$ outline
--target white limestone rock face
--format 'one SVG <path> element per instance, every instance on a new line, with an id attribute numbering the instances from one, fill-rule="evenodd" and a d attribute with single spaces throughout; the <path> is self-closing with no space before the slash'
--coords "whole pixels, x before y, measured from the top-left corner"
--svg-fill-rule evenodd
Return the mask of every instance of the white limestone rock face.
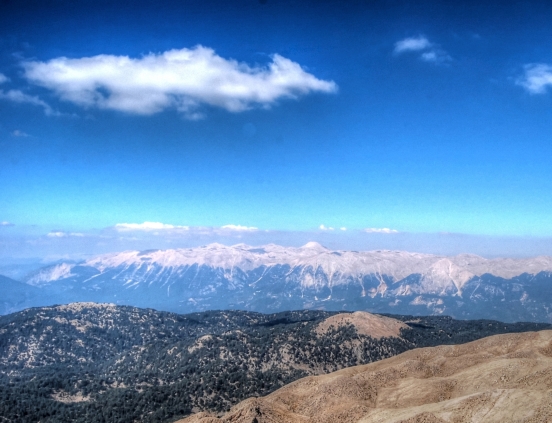
<path id="1" fill-rule="evenodd" d="M 359 310 L 413 314 L 450 314 L 460 318 L 484 317 L 511 320 L 552 319 L 552 283 L 547 282 L 552 270 L 552 257 L 540 257 L 522 259 L 502 258 L 490 259 L 468 254 L 445 256 L 388 250 L 360 251 L 331 250 L 314 241 L 299 247 L 287 247 L 271 244 L 260 246 L 211 244 L 195 248 L 122 252 L 101 255 L 79 263 L 63 263 L 42 269 L 29 276 L 25 282 L 48 291 L 62 303 L 70 301 L 98 301 L 149 307 L 181 312 L 231 308 L 265 311 L 311 308 Z"/>
<path id="2" fill-rule="evenodd" d="M 332 251 L 315 242 L 310 242 L 299 248 L 284 247 L 273 244 L 257 247 L 253 247 L 242 244 L 227 246 L 217 243 L 195 248 L 146 251 L 128 251 L 98 256 L 78 265 L 95 268 L 100 272 L 115 268 L 143 268 L 146 274 L 156 271 L 181 268 L 194 265 L 203 266 L 231 271 L 236 268 L 246 272 L 263 267 L 270 267 L 278 265 L 288 265 L 292 269 L 301 269 L 304 276 L 303 286 L 311 287 L 321 283 L 322 279 L 316 277 L 317 273 L 326 277 L 325 284 L 329 286 L 347 283 L 349 278 L 359 278 L 365 275 L 386 275 L 396 282 L 412 274 L 421 274 L 423 282 L 418 289 L 420 293 L 429 293 L 443 295 L 460 294 L 464 284 L 474 277 L 488 274 L 509 279 L 524 273 L 535 274 L 545 271 L 552 272 L 552 257 L 538 257 L 530 259 L 487 259 L 478 256 L 465 254 L 449 257 L 435 255 L 383 250 L 362 252 L 342 251 Z M 72 276 L 71 271 L 77 265 L 64 263 L 41 270 L 25 282 L 34 285 L 38 285 Z"/>

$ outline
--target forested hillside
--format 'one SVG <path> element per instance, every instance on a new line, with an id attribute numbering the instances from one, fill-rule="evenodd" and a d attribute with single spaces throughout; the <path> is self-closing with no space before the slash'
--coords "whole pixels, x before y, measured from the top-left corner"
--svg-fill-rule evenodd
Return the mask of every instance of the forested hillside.
<path id="1" fill-rule="evenodd" d="M 324 326 L 336 313 L 317 311 L 295 311 L 268 315 L 237 311 L 216 311 L 182 315 L 132 307 L 81 303 L 61 306 L 30 309 L 0 318 L 0 413 L 7 421 L 28 422 L 160 422 L 171 421 L 200 410 L 222 412 L 247 397 L 265 395 L 284 385 L 303 376 L 327 373 L 345 367 L 372 362 L 418 347 L 461 343 L 499 333 L 546 329 L 552 325 L 529 323 L 506 324 L 493 321 L 459 321 L 446 317 L 391 316 L 387 319 L 365 313 L 373 324 L 394 322 L 400 329 L 396 336 L 382 336 L 368 327 L 359 328 L 346 319 L 343 324 Z"/>

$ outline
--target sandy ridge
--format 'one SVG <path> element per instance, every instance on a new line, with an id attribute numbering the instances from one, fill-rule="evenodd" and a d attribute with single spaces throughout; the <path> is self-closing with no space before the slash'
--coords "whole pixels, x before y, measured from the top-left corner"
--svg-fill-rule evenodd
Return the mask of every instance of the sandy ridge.
<path id="1" fill-rule="evenodd" d="M 406 329 L 409 327 L 399 320 L 362 311 L 358 311 L 353 313 L 342 313 L 329 317 L 319 324 L 316 329 L 317 333 L 321 335 L 327 332 L 332 327 L 336 329 L 341 326 L 352 325 L 356 328 L 358 334 L 369 336 L 373 338 L 379 339 L 383 337 L 400 337 L 400 329 Z"/>

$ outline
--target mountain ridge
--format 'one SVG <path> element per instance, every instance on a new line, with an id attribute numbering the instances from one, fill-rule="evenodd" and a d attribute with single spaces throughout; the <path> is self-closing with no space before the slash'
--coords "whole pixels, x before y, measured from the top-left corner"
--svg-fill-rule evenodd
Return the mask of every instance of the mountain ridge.
<path id="1" fill-rule="evenodd" d="M 446 423 L 467 422 L 496 423 L 503 422 L 538 423 L 552 421 L 552 409 L 550 401 L 550 382 L 552 375 L 552 331 L 547 331 L 497 335 L 460 345 L 431 347 L 411 350 L 390 358 L 364 365 L 349 368 L 325 375 L 307 377 L 294 382 L 262 398 L 251 398 L 238 404 L 221 416 L 206 412 L 195 414 L 177 423 L 334 423 Z"/>
<path id="2" fill-rule="evenodd" d="M 25 278 L 26 283 L 42 290 L 41 302 L 27 302 L 27 306 L 83 301 L 110 302 L 180 312 L 187 312 L 214 309 L 238 309 L 265 312 L 274 312 L 292 309 L 361 310 L 383 313 L 416 314 L 449 314 L 458 318 L 489 318 L 507 321 L 552 321 L 552 309 L 549 305 L 552 294 L 552 257 L 541 256 L 528 259 L 486 259 L 477 255 L 463 254 L 449 257 L 445 256 L 389 250 L 359 251 L 330 250 L 317 243 L 309 243 L 301 247 L 284 247 L 273 244 L 255 247 L 239 244 L 232 246 L 213 244 L 195 248 L 162 250 L 130 251 L 100 255 L 79 263 L 61 263 L 41 269 Z"/>
<path id="3" fill-rule="evenodd" d="M 112 304 L 75 303 L 66 305 L 34 308 L 0 317 L 0 417 L 22 423 L 71 421 L 75 423 L 103 423 L 116 421 L 122 423 L 172 421 L 198 411 L 221 413 L 248 397 L 260 397 L 305 376 L 324 374 L 347 367 L 377 361 L 417 347 L 462 343 L 493 334 L 551 329 L 552 325 L 539 323 L 508 323 L 486 320 L 455 320 L 445 316 L 384 316 L 362 312 L 344 313 L 309 310 L 291 311 L 273 314 L 225 310 L 186 314 L 179 314 Z"/>
<path id="4" fill-rule="evenodd" d="M 511 278 L 525 273 L 534 274 L 544 271 L 552 272 L 552 257 L 544 256 L 522 259 L 504 258 L 486 259 L 480 256 L 469 254 L 462 254 L 454 256 L 445 256 L 393 250 L 377 250 L 361 252 L 344 250 L 330 250 L 315 242 L 310 242 L 299 248 L 281 246 L 273 244 L 254 247 L 243 244 L 228 246 L 216 243 L 197 248 L 138 251 L 134 250 L 100 255 L 78 264 L 62 263 L 51 267 L 52 271 L 51 280 L 66 276 L 74 266 L 94 267 L 100 271 L 110 267 L 156 264 L 166 268 L 194 265 L 207 265 L 227 270 L 237 267 L 243 270 L 253 270 L 262 266 L 286 265 L 321 268 L 329 275 L 339 272 L 343 275 L 350 276 L 356 272 L 392 275 L 397 281 L 413 273 L 421 273 L 430 276 L 443 276 L 453 281 L 459 287 L 473 276 L 480 276 L 487 273 L 506 278 Z M 48 282 L 47 276 L 39 273 L 26 278 L 26 282 L 32 285 Z"/>

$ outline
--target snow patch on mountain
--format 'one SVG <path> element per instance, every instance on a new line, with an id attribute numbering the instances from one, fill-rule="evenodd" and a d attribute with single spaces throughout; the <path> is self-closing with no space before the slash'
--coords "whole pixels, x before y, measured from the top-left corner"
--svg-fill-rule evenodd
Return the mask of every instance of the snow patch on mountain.
<path id="1" fill-rule="evenodd" d="M 364 276 L 374 277 L 380 281 L 379 287 L 366 291 L 362 285 L 362 296 L 382 296 L 390 289 L 399 290 L 398 295 L 434 294 L 439 296 L 462 295 L 463 286 L 473 278 L 487 273 L 507 279 L 526 273 L 535 274 L 544 271 L 552 271 L 552 257 L 539 257 L 527 259 L 514 259 L 510 258 L 488 259 L 475 255 L 465 254 L 450 257 L 400 251 L 381 250 L 360 252 L 354 251 L 331 250 L 315 242 L 310 242 L 300 247 L 285 247 L 273 244 L 256 247 L 241 244 L 230 246 L 215 243 L 195 248 L 162 250 L 132 251 L 100 255 L 78 265 L 93 268 L 102 273 L 115 270 L 121 274 L 127 272 L 127 286 L 134 286 L 144 281 L 160 280 L 164 284 L 173 276 L 180 276 L 194 265 L 196 269 L 203 266 L 219 270 L 231 285 L 237 275 L 264 268 L 265 272 L 275 266 L 290 266 L 286 279 L 298 283 L 302 289 L 326 287 L 330 288 L 351 283 L 361 284 Z M 39 271 L 28 278 L 26 283 L 40 285 L 73 276 L 74 264 L 63 263 Z M 412 275 L 420 275 L 418 282 L 394 286 L 398 282 Z"/>
<path id="2" fill-rule="evenodd" d="M 72 270 L 75 265 L 67 263 L 62 263 L 60 264 L 51 266 L 41 269 L 30 276 L 25 282 L 29 284 L 35 286 L 39 286 L 47 284 L 52 281 L 67 278 L 72 276 Z"/>

